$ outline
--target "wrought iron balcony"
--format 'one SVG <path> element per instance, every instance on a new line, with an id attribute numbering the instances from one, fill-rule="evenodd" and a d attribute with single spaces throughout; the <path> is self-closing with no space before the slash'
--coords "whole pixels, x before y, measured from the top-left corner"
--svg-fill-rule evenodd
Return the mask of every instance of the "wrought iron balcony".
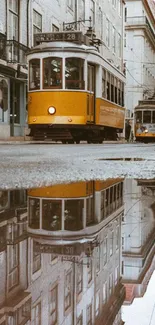
<path id="1" fill-rule="evenodd" d="M 0 33 L 0 59 L 6 60 L 7 62 L 12 63 L 19 63 L 25 65 L 27 61 L 26 56 L 28 49 L 25 45 L 22 44 L 15 40 L 7 40 L 6 35 Z"/>
<path id="2" fill-rule="evenodd" d="M 27 61 L 26 56 L 28 49 L 26 46 L 14 40 L 7 40 L 6 45 L 6 51 L 7 61 L 11 63 L 19 63 L 25 65 Z"/>
<path id="3" fill-rule="evenodd" d="M 0 59 L 2 60 L 6 60 L 6 35 L 1 33 L 0 34 Z"/>

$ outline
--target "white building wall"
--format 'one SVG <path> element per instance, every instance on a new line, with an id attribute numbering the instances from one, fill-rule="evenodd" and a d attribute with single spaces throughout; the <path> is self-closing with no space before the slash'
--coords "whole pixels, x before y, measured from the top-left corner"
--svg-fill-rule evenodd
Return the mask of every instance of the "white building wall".
<path id="1" fill-rule="evenodd" d="M 124 58 L 126 66 L 126 96 L 125 100 L 126 104 L 126 108 L 132 113 L 134 112 L 134 108 L 138 105 L 138 101 L 148 97 L 152 96 L 154 91 L 155 77 L 155 68 L 153 64 L 151 64 L 155 62 L 155 44 L 151 43 L 148 34 L 141 27 L 143 24 L 140 23 L 145 16 L 147 18 L 152 29 L 155 34 L 155 22 L 150 15 L 147 9 L 145 1 L 132 1 L 126 0 L 126 13 L 127 18 L 125 28 L 125 37 Z"/>

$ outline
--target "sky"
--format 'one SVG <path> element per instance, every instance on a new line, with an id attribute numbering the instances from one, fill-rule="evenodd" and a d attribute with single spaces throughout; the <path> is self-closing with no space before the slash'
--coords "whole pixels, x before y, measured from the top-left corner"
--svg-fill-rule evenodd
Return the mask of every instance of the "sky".
<path id="1" fill-rule="evenodd" d="M 122 309 L 122 318 L 124 322 L 125 320 L 125 325 L 155 325 L 155 271 L 154 271 L 151 278 L 146 292 L 143 298 L 135 298 L 131 306 L 123 306 Z"/>

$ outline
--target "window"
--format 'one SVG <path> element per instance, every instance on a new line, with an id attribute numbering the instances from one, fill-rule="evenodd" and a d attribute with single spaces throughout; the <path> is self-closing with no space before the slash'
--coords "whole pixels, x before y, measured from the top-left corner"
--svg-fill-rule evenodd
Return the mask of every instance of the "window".
<path id="1" fill-rule="evenodd" d="M 111 101 L 114 102 L 114 76 L 111 76 Z"/>
<path id="2" fill-rule="evenodd" d="M 114 26 L 112 29 L 112 43 L 113 53 L 116 53 L 116 30 Z"/>
<path id="3" fill-rule="evenodd" d="M 62 88 L 62 60 L 61 58 L 51 57 L 52 58 L 47 58 L 43 60 L 44 64 L 44 73 L 43 88 L 51 88 L 58 89 Z"/>
<path id="4" fill-rule="evenodd" d="M 0 120 L 1 122 L 5 122 L 7 112 L 6 114 L 6 112 L 8 109 L 8 84 L 6 80 L 0 78 Z"/>
<path id="5" fill-rule="evenodd" d="M 33 10 L 33 34 L 34 34 L 42 32 L 42 15 L 40 14 L 35 10 Z"/>
<path id="6" fill-rule="evenodd" d="M 92 20 L 92 24 L 94 27 L 95 23 L 95 4 L 94 0 L 90 0 L 90 15 Z"/>
<path id="7" fill-rule="evenodd" d="M 28 323 L 25 323 L 25 322 L 27 318 L 31 318 L 31 299 L 29 300 L 17 310 L 17 314 L 18 322 L 19 325 L 24 324 L 26 325 Z"/>
<path id="8" fill-rule="evenodd" d="M 86 226 L 88 226 L 94 224 L 95 220 L 94 219 L 94 198 L 92 197 L 88 198 L 86 200 Z"/>
<path id="9" fill-rule="evenodd" d="M 71 300 L 72 284 L 72 271 L 69 271 L 65 276 L 65 311 L 69 308 L 71 307 Z"/>
<path id="10" fill-rule="evenodd" d="M 118 12 L 121 17 L 122 15 L 122 0 L 118 0 Z"/>
<path id="11" fill-rule="evenodd" d="M 119 277 L 119 267 L 116 267 L 115 270 L 115 287 L 118 283 Z"/>
<path id="12" fill-rule="evenodd" d="M 104 69 L 102 69 L 102 97 L 105 98 L 106 98 L 106 70 Z"/>
<path id="13" fill-rule="evenodd" d="M 19 5 L 18 0 L 9 0 L 9 33 L 8 38 L 11 40 L 15 39 L 17 42 L 19 39 L 19 26 L 18 28 L 19 20 Z"/>
<path id="14" fill-rule="evenodd" d="M 65 230 L 74 231 L 80 230 L 83 229 L 83 211 L 84 201 L 82 200 L 76 200 L 72 199 L 74 200 L 66 200 L 65 203 Z"/>
<path id="15" fill-rule="evenodd" d="M 114 255 L 113 254 L 113 234 L 114 236 L 113 230 L 110 234 L 110 256 Z"/>
<path id="16" fill-rule="evenodd" d="M 81 263 L 80 262 L 77 266 L 77 293 L 78 295 L 82 292 L 83 288 L 83 264 Z"/>
<path id="17" fill-rule="evenodd" d="M 116 7 L 116 0 L 112 0 L 112 4 L 115 9 Z"/>
<path id="18" fill-rule="evenodd" d="M 111 295 L 113 290 L 113 276 L 114 275 L 110 274 L 109 279 L 109 295 Z"/>
<path id="19" fill-rule="evenodd" d="M 92 280 L 92 271 L 93 267 L 92 260 L 91 258 L 87 266 L 87 267 L 88 281 L 88 285 Z"/>
<path id="20" fill-rule="evenodd" d="M 116 232 L 116 250 L 119 249 L 119 227 L 117 225 Z"/>
<path id="21" fill-rule="evenodd" d="M 41 302 L 40 302 L 36 305 L 34 305 L 36 306 L 32 308 L 32 313 L 31 324 L 34 325 L 41 325 Z"/>
<path id="22" fill-rule="evenodd" d="M 96 255 L 95 253 L 96 261 L 96 273 L 99 273 L 100 269 L 100 246 L 96 248 Z"/>
<path id="23" fill-rule="evenodd" d="M 34 245 L 33 247 L 33 274 L 40 270 L 41 268 L 41 253 L 37 252 L 34 251 Z"/>
<path id="24" fill-rule="evenodd" d="M 136 114 L 136 122 L 138 123 L 142 123 L 142 111 L 137 111 Z"/>
<path id="25" fill-rule="evenodd" d="M 125 11 L 124 14 L 125 12 L 124 17 L 126 23 L 127 21 L 127 7 L 125 7 Z"/>
<path id="26" fill-rule="evenodd" d="M 42 225 L 43 229 L 52 231 L 56 231 L 61 230 L 62 224 L 61 226 L 61 221 L 62 207 L 61 200 L 53 200 L 43 199 L 42 202 Z"/>
<path id="27" fill-rule="evenodd" d="M 143 123 L 151 123 L 151 111 L 144 111 L 143 114 Z"/>
<path id="28" fill-rule="evenodd" d="M 30 61 L 29 66 L 29 71 L 30 75 L 29 86 L 30 90 L 39 89 L 40 89 L 40 60 L 38 59 L 34 59 Z"/>
<path id="29" fill-rule="evenodd" d="M 152 111 L 152 123 L 155 123 L 155 111 Z"/>
<path id="30" fill-rule="evenodd" d="M 57 285 L 51 290 L 50 297 L 50 324 L 52 325 L 56 325 L 58 321 L 58 287 Z"/>
<path id="31" fill-rule="evenodd" d="M 67 4 L 69 8 L 73 10 L 74 8 L 74 0 L 67 0 Z"/>
<path id="32" fill-rule="evenodd" d="M 106 281 L 103 285 L 103 303 L 104 305 L 107 301 L 107 283 Z"/>
<path id="33" fill-rule="evenodd" d="M 106 18 L 106 44 L 109 48 L 110 46 L 110 22 L 108 18 Z"/>
<path id="34" fill-rule="evenodd" d="M 118 54 L 119 58 L 121 58 L 121 54 L 122 50 L 121 45 L 121 36 L 122 35 L 118 34 Z"/>
<path id="35" fill-rule="evenodd" d="M 107 99 L 110 100 L 111 99 L 110 96 L 110 81 L 111 77 L 110 79 L 110 73 L 107 72 Z"/>
<path id="36" fill-rule="evenodd" d="M 88 307 L 87 305 L 87 325 L 92 325 L 92 305 L 91 303 Z"/>
<path id="37" fill-rule="evenodd" d="M 100 292 L 99 290 L 96 294 L 95 308 L 95 316 L 97 317 L 99 315 L 100 311 Z"/>
<path id="38" fill-rule="evenodd" d="M 123 276 L 124 272 L 124 261 L 122 261 L 121 269 L 121 273 Z"/>
<path id="39" fill-rule="evenodd" d="M 79 8 L 79 15 L 81 20 L 85 20 L 85 0 L 81 0 L 81 2 Z"/>
<path id="40" fill-rule="evenodd" d="M 18 244 L 14 245 L 9 245 L 8 248 L 8 287 L 10 291 L 14 286 L 15 286 L 19 284 L 19 248 Z"/>
<path id="41" fill-rule="evenodd" d="M 59 28 L 54 24 L 52 24 L 52 32 L 59 32 Z"/>
<path id="42" fill-rule="evenodd" d="M 77 319 L 77 321 L 76 325 L 83 325 L 83 314 L 81 314 Z"/>
<path id="43" fill-rule="evenodd" d="M 118 87 L 118 82 L 117 78 L 114 78 L 114 82 L 115 96 L 115 102 L 117 105 L 118 101 L 118 91 L 117 93 Z"/>
<path id="44" fill-rule="evenodd" d="M 128 34 L 124 33 L 124 47 L 127 47 L 127 35 Z"/>
<path id="45" fill-rule="evenodd" d="M 66 89 L 84 89 L 84 60 L 79 58 L 67 58 L 66 60 L 65 73 Z"/>
<path id="46" fill-rule="evenodd" d="M 34 229 L 39 229 L 40 227 L 40 200 L 36 198 L 29 198 L 29 227 L 30 227 Z"/>
<path id="47" fill-rule="evenodd" d="M 103 265 L 104 267 L 107 262 L 107 236 L 103 242 Z"/>

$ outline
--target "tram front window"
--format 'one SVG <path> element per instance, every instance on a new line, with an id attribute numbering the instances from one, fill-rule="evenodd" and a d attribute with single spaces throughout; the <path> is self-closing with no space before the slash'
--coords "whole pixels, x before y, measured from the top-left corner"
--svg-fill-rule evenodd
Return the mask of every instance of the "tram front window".
<path id="1" fill-rule="evenodd" d="M 63 59 L 54 57 L 52 58 L 45 58 L 44 61 L 44 73 L 43 84 L 43 88 L 51 88 L 58 89 L 62 88 L 62 60 Z"/>
<path id="2" fill-rule="evenodd" d="M 138 123 L 142 123 L 142 111 L 137 111 L 136 114 L 136 122 Z"/>
<path id="3" fill-rule="evenodd" d="M 152 123 L 155 123 L 155 111 L 152 111 Z"/>
<path id="4" fill-rule="evenodd" d="M 30 77 L 29 86 L 30 90 L 40 89 L 40 59 L 34 59 L 30 61 L 29 65 L 29 69 Z"/>
<path id="5" fill-rule="evenodd" d="M 83 200 L 68 200 L 66 201 L 65 202 L 65 230 L 73 231 L 77 231 L 83 229 Z"/>
<path id="6" fill-rule="evenodd" d="M 36 198 L 30 198 L 29 201 L 29 226 L 34 229 L 39 229 L 40 227 L 40 200 Z"/>
<path id="7" fill-rule="evenodd" d="M 144 111 L 143 114 L 143 123 L 151 123 L 151 111 Z"/>
<path id="8" fill-rule="evenodd" d="M 75 58 L 67 58 L 66 60 L 65 73 L 66 89 L 84 89 L 84 61 L 83 59 Z"/>
<path id="9" fill-rule="evenodd" d="M 43 200 L 42 203 L 42 227 L 44 230 L 55 231 L 61 230 L 61 220 L 62 208 L 61 201 L 57 200 Z"/>

